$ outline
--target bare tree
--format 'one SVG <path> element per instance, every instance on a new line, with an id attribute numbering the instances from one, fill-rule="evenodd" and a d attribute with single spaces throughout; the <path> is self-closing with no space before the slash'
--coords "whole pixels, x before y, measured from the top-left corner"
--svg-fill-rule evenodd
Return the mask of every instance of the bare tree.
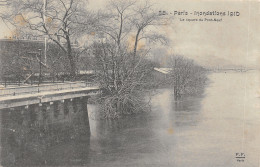
<path id="1" fill-rule="evenodd" d="M 139 4 L 134 1 L 124 1 L 121 0 L 117 1 L 111 1 L 108 5 L 108 11 L 103 11 L 98 14 L 99 21 L 97 25 L 97 29 L 98 35 L 105 41 L 92 44 L 92 51 L 96 60 L 95 67 L 98 80 L 104 89 L 103 99 L 104 111 L 109 115 L 116 116 L 120 113 L 133 113 L 144 109 L 144 95 L 149 84 L 147 77 L 153 69 L 152 63 L 146 58 L 150 49 L 143 48 L 138 45 L 141 40 L 147 41 L 153 38 L 153 41 L 158 41 L 159 38 L 164 39 L 158 32 L 148 33 L 150 26 L 157 26 L 156 22 L 160 19 L 158 13 L 153 11 L 151 5 L 145 4 Z M 156 35 L 157 39 L 154 38 Z"/>
<path id="2" fill-rule="evenodd" d="M 65 54 L 68 59 L 69 63 L 69 67 L 70 75 L 74 78 L 76 74 L 75 54 L 73 56 L 73 49 L 72 44 L 77 38 L 80 34 L 79 27 L 83 25 L 76 22 L 83 19 L 86 26 L 88 19 L 85 17 L 89 16 L 85 10 L 86 4 L 84 1 L 76 0 L 47 0 L 43 1 L 35 0 L 16 0 L 21 6 L 14 5 L 15 10 L 12 14 L 11 22 L 19 29 L 25 30 L 26 29 L 31 31 L 35 35 L 40 36 L 44 36 L 48 38 L 58 45 Z"/>
<path id="3" fill-rule="evenodd" d="M 205 84 L 207 78 L 206 75 L 206 70 L 202 67 L 194 63 L 193 60 L 188 59 L 181 56 L 172 56 L 170 63 L 172 70 L 170 74 L 170 78 L 169 78 L 173 86 L 174 90 L 174 94 L 175 100 L 179 100 L 183 95 L 188 94 L 195 94 L 202 90 Z"/>
<path id="4" fill-rule="evenodd" d="M 133 50 L 134 63 L 137 52 L 138 45 L 139 41 L 144 40 L 144 39 L 149 41 L 156 42 L 160 41 L 162 43 L 167 43 L 168 41 L 166 37 L 158 32 L 157 30 L 155 31 L 151 31 L 151 27 L 156 27 L 165 24 L 163 21 L 163 20 L 159 14 L 153 9 L 153 5 L 146 1 L 144 4 L 140 5 L 133 9 L 134 11 L 134 13 L 132 17 L 131 18 L 131 22 L 134 27 L 135 34 L 135 38 Z M 148 29 L 151 32 L 147 32 Z"/>
<path id="5" fill-rule="evenodd" d="M 113 1 L 109 3 L 107 7 L 109 10 L 101 13 L 99 17 L 100 23 L 98 26 L 98 30 L 107 35 L 110 41 L 114 41 L 118 46 L 118 48 L 128 40 L 129 49 L 132 53 L 134 60 L 137 55 L 138 44 L 141 40 L 145 40 L 145 42 L 160 42 L 164 44 L 168 43 L 168 39 L 155 28 L 160 26 L 166 24 L 164 20 L 160 14 L 155 10 L 153 5 L 147 1 L 144 3 L 137 3 L 136 1 L 130 0 L 125 1 L 121 0 Z"/>

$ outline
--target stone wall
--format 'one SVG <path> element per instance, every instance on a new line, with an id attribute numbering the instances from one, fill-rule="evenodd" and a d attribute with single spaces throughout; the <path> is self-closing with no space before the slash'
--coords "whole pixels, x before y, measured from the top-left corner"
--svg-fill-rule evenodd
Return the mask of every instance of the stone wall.
<path id="1" fill-rule="evenodd" d="M 1 163 L 3 166 L 16 165 L 21 164 L 24 159 L 38 159 L 38 164 L 43 164 L 48 150 L 49 150 L 53 147 L 73 141 L 80 141 L 84 140 L 89 143 L 90 130 L 87 107 L 87 103 L 88 97 L 81 97 L 83 98 L 66 99 L 64 100 L 26 106 L 4 109 L 0 110 L 1 129 L 0 133 L 1 141 Z M 26 155 L 33 155 L 33 157 L 29 157 Z"/>

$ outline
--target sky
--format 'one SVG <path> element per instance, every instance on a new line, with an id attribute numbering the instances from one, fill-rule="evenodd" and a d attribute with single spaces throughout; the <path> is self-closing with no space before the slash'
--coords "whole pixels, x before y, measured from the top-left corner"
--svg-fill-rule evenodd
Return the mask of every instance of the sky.
<path id="1" fill-rule="evenodd" d="M 156 57 L 163 60 L 168 54 L 181 55 L 192 59 L 201 65 L 208 67 L 238 67 L 240 66 L 252 68 L 258 68 L 260 65 L 260 14 L 260 1 L 235 1 L 231 0 L 227 1 L 215 0 L 216 1 L 186 0 L 162 0 L 158 1 L 152 0 L 155 7 L 159 10 L 165 11 L 173 17 L 173 21 L 168 25 L 160 28 L 160 31 L 166 34 L 171 39 L 171 43 L 166 46 L 153 47 L 153 52 Z M 106 0 L 89 0 L 89 8 L 95 10 L 105 8 Z M 226 16 L 194 16 L 194 11 L 203 12 L 213 11 L 220 12 L 225 12 Z M 7 28 L 1 23 L 0 34 L 1 39 L 5 35 L 9 33 Z M 237 16 L 227 16 L 228 12 L 237 12 Z M 177 12 L 182 12 L 181 14 L 188 12 L 188 15 L 173 15 Z M 188 21 L 185 19 L 201 19 L 204 21 Z M 217 19 L 221 21 L 205 21 L 205 19 Z"/>

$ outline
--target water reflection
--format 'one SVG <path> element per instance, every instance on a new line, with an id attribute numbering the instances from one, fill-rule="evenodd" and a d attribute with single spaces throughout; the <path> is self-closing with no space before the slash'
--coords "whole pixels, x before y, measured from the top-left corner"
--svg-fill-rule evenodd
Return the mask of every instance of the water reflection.
<path id="1" fill-rule="evenodd" d="M 171 89 L 165 89 L 159 90 L 158 94 L 152 98 L 152 112 L 143 114 L 116 121 L 105 121 L 91 120 L 92 132 L 90 147 L 93 151 L 90 158 L 89 166 L 176 166 L 180 167 L 195 166 L 203 167 L 214 166 L 257 166 L 259 159 L 260 145 L 259 141 L 260 137 L 257 132 L 260 118 L 259 111 L 259 100 L 257 92 L 259 88 L 259 73 L 251 72 L 247 73 L 214 73 L 209 76 L 210 83 L 206 88 L 204 97 L 191 97 L 183 99 L 181 102 L 174 102 Z M 244 164 L 239 164 L 234 157 L 236 152 L 244 152 L 248 155 Z M 245 131 L 243 131 L 243 122 L 245 122 Z M 244 144 L 244 150 L 241 148 Z M 243 140 L 243 132 L 245 137 Z"/>
<path id="2" fill-rule="evenodd" d="M 123 118 L 116 120 L 90 120 L 92 134 L 90 147 L 92 151 L 90 166 L 139 166 L 152 165 L 156 160 L 156 164 L 168 157 L 167 153 L 175 149 L 175 145 L 179 143 L 176 139 L 176 132 L 197 124 L 199 120 L 201 98 L 186 98 L 182 101 L 177 103 L 174 100 L 171 89 L 161 89 L 152 99 L 152 111 L 146 113 L 123 117 Z M 89 108 L 95 110 L 95 106 L 89 106 Z M 164 163 L 168 164 L 168 161 L 165 161 Z"/>
<path id="3" fill-rule="evenodd" d="M 60 100 L 53 103 L 44 103 L 40 105 L 35 105 L 25 106 L 1 110 L 1 164 L 4 166 L 13 166 L 55 165 L 84 164 L 87 159 L 89 151 L 89 126 L 85 99 L 74 99 L 75 101 L 66 100 L 62 102 Z"/>

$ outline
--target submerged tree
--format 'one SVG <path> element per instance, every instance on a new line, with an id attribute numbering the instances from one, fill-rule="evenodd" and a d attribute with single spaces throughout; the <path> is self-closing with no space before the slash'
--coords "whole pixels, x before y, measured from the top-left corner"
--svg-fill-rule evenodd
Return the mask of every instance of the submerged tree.
<path id="1" fill-rule="evenodd" d="M 196 94 L 203 90 L 203 86 L 204 86 L 207 79 L 206 74 L 206 70 L 202 67 L 194 63 L 194 61 L 183 57 L 181 56 L 173 56 L 170 62 L 170 66 L 172 70 L 170 74 L 170 79 L 171 83 L 173 86 L 174 90 L 174 94 L 175 100 L 179 100 L 183 95 L 192 94 Z"/>
<path id="2" fill-rule="evenodd" d="M 152 6 L 147 3 L 143 4 L 138 4 L 133 1 L 119 1 L 111 1 L 108 5 L 108 11 L 99 12 L 99 22 L 97 25 L 97 31 L 101 42 L 94 43 L 92 46 L 92 51 L 96 61 L 95 66 L 98 81 L 103 88 L 103 95 L 102 99 L 104 112 L 106 116 L 116 117 L 120 114 L 125 113 L 134 113 L 145 109 L 146 106 L 144 96 L 147 91 L 147 89 L 150 84 L 147 79 L 154 67 L 147 58 L 149 51 L 145 46 L 149 44 L 149 42 L 154 42 L 161 41 L 162 43 L 166 43 L 166 38 L 157 32 L 152 31 L 154 27 L 160 25 L 160 17 L 158 13 L 153 10 Z"/>

